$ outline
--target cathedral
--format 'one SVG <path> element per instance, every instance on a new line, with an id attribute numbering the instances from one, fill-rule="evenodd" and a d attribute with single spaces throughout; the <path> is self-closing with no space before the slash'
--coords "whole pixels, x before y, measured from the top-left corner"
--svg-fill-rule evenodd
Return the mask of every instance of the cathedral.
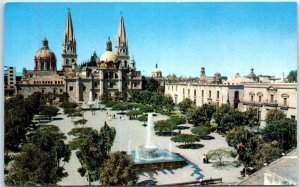
<path id="1" fill-rule="evenodd" d="M 93 99 L 100 99 L 110 97 L 129 97 L 131 92 L 136 91 L 140 91 L 142 88 L 142 77 L 140 71 L 136 71 L 135 60 L 129 56 L 128 43 L 126 36 L 124 21 L 123 16 L 121 16 L 117 32 L 115 49 L 114 51 L 109 36 L 106 43 L 106 52 L 105 50 L 99 59 L 94 53 L 90 62 L 80 66 L 77 61 L 77 56 L 76 43 L 70 10 L 68 11 L 62 47 L 62 65 L 61 70 L 57 70 L 57 59 L 55 54 L 50 49 L 48 41 L 46 38 L 43 39 L 41 48 L 37 51 L 34 57 L 34 70 L 29 70 L 23 69 L 21 81 L 17 84 L 17 90 L 18 94 L 22 94 L 26 97 L 35 92 L 58 94 L 68 93 L 71 101 L 80 102 L 87 102 L 91 91 Z"/>

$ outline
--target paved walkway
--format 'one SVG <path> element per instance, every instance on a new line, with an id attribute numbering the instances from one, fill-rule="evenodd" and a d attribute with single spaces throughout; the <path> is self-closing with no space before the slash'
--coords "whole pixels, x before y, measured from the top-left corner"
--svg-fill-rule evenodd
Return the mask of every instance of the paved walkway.
<path id="1" fill-rule="evenodd" d="M 233 166 L 228 166 L 224 168 L 215 168 L 213 163 L 207 164 L 202 164 L 202 155 L 210 150 L 211 150 L 221 147 L 228 147 L 224 137 L 221 137 L 219 134 L 214 133 L 210 134 L 216 139 L 208 140 L 202 140 L 199 142 L 205 146 L 198 149 L 180 149 L 176 146 L 180 144 L 172 143 L 172 152 L 176 152 L 179 153 L 187 159 L 189 164 L 182 168 L 174 170 L 164 170 L 157 172 L 145 172 L 140 174 L 139 182 L 147 180 L 151 180 L 158 184 L 163 184 L 185 182 L 197 180 L 204 178 L 217 178 L 222 177 L 224 182 L 227 184 L 234 184 L 240 181 L 240 171 L 242 170 L 242 166 L 237 168 Z M 122 120 L 118 119 L 109 120 L 107 116 L 107 112 L 110 114 L 114 114 L 118 117 L 117 112 L 108 110 L 108 111 L 96 111 L 96 115 L 92 115 L 90 110 L 84 113 L 84 118 L 88 120 L 87 124 L 84 126 L 94 128 L 98 130 L 104 125 L 105 120 L 109 126 L 115 127 L 117 132 L 115 141 L 112 148 L 112 152 L 117 150 L 126 151 L 128 150 L 128 142 L 131 141 L 131 150 L 135 150 L 136 147 L 145 144 L 146 138 L 146 128 L 142 125 L 143 123 L 136 120 L 129 120 L 127 117 Z M 77 170 L 80 166 L 79 161 L 74 150 L 72 153 L 69 163 L 65 163 L 65 169 L 69 175 L 61 180 L 57 185 L 88 185 L 88 181 L 85 177 L 81 177 Z M 73 137 L 66 134 L 74 127 L 72 120 L 75 121 L 82 118 L 78 117 L 72 119 L 63 115 L 58 115 L 64 119 L 62 120 L 53 121 L 48 124 L 54 124 L 58 126 L 62 132 L 64 132 L 68 138 L 65 142 L 69 142 Z M 154 135 L 153 140 L 154 142 L 164 148 L 169 149 L 170 136 L 163 137 Z M 169 118 L 167 116 L 159 115 L 152 118 L 155 121 Z M 190 133 L 190 129 L 181 130 L 182 133 Z M 97 181 L 92 184 L 99 184 Z M 192 126 L 187 124 L 183 126 Z"/>

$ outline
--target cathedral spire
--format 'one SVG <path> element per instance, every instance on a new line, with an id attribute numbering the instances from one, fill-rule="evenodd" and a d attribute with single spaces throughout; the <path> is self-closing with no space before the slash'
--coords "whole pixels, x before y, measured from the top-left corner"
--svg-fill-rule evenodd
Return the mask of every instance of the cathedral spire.
<path id="1" fill-rule="evenodd" d="M 70 9 L 68 9 L 67 18 L 65 28 L 63 45 L 62 60 L 62 64 L 63 70 L 68 71 L 68 69 L 75 67 L 77 63 L 76 40 L 75 42 L 75 40 L 73 26 L 71 16 Z"/>
<path id="2" fill-rule="evenodd" d="M 126 40 L 126 35 L 124 23 L 123 16 L 120 17 L 120 22 L 118 28 L 117 38 L 117 42 L 121 42 L 124 43 L 128 42 Z"/>
<path id="3" fill-rule="evenodd" d="M 67 44 L 68 42 L 73 43 L 75 43 L 75 39 L 74 34 L 72 21 L 71 16 L 70 9 L 68 9 L 67 20 L 66 22 L 65 33 L 64 43 Z"/>
<path id="4" fill-rule="evenodd" d="M 108 37 L 108 39 L 106 43 L 106 51 L 112 51 L 112 44 L 110 40 L 110 37 Z"/>
<path id="5" fill-rule="evenodd" d="M 123 16 L 120 17 L 120 22 L 119 22 L 117 34 L 116 41 L 116 53 L 119 55 L 127 56 L 128 54 L 128 42 L 126 36 L 124 21 Z"/>

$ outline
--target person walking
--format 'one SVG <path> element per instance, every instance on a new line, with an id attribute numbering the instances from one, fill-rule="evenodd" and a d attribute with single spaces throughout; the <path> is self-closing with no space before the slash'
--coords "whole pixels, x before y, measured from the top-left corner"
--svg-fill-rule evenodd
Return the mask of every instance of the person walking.
<path id="1" fill-rule="evenodd" d="M 207 155 L 203 154 L 203 162 L 205 165 L 206 161 L 206 156 Z"/>

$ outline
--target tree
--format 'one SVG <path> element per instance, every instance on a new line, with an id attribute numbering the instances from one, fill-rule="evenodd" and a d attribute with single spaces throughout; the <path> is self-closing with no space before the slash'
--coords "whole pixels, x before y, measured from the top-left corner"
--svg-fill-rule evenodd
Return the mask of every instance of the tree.
<path id="1" fill-rule="evenodd" d="M 79 146 L 79 150 L 76 153 L 77 156 L 81 164 L 81 168 L 78 169 L 78 173 L 79 172 L 81 176 L 84 176 L 88 178 L 89 184 L 94 181 L 98 180 L 100 175 L 100 168 L 102 168 L 104 162 L 109 156 L 108 154 L 110 150 L 114 140 L 115 136 L 115 129 L 112 127 L 108 127 L 108 126 L 105 122 L 105 125 L 101 128 L 99 132 L 97 130 L 89 131 L 84 137 L 82 142 Z"/>
<path id="2" fill-rule="evenodd" d="M 84 126 L 87 122 L 87 120 L 85 119 L 80 119 L 78 120 L 73 122 L 76 127 L 78 124 L 79 124 L 83 126 L 84 128 Z"/>
<path id="3" fill-rule="evenodd" d="M 24 97 L 17 96 L 6 100 L 5 99 L 4 112 L 4 119 L 5 131 L 4 135 L 5 141 L 4 139 L 5 147 L 5 154 L 7 155 L 9 150 L 10 151 L 17 151 L 20 144 L 25 138 L 25 135 L 27 132 L 31 123 L 33 116 L 28 110 L 26 103 L 23 98 Z"/>
<path id="4" fill-rule="evenodd" d="M 20 186 L 27 185 L 43 185 L 41 186 L 50 185 L 54 185 L 62 178 L 56 174 L 60 172 L 60 168 L 57 167 L 55 160 L 53 160 L 52 156 L 46 152 L 43 151 L 36 146 L 32 144 L 27 144 L 22 147 L 22 151 L 20 154 L 16 155 L 13 163 L 10 169 L 8 174 L 5 179 L 5 183 L 8 185 L 16 185 Z"/>
<path id="5" fill-rule="evenodd" d="M 264 143 L 258 146 L 256 153 L 255 153 L 253 158 L 254 162 L 254 168 L 258 170 L 265 166 L 263 165 L 266 163 L 268 164 L 280 157 L 283 152 L 283 151 L 280 147 L 279 143 L 276 141 L 271 141 L 273 142 Z"/>
<path id="6" fill-rule="evenodd" d="M 203 124 L 209 126 L 212 118 L 213 113 L 216 111 L 215 106 L 214 106 L 210 104 L 205 104 L 200 107 L 191 108 L 188 112 L 187 115 L 189 120 L 196 126 L 200 125 L 198 124 Z"/>
<path id="7" fill-rule="evenodd" d="M 59 110 L 57 107 L 51 106 L 49 106 L 45 105 L 47 106 L 43 106 L 40 112 L 41 115 L 44 115 L 49 117 L 50 119 L 51 121 L 52 119 L 52 117 L 57 115 Z"/>
<path id="8" fill-rule="evenodd" d="M 58 169 L 57 174 L 58 176 L 62 177 L 67 175 L 68 174 L 63 172 L 64 168 L 59 164 L 62 162 L 68 162 L 70 158 L 71 154 L 71 152 L 68 145 L 64 143 L 64 140 L 66 140 L 66 136 L 62 133 L 61 132 L 57 126 L 44 126 L 35 132 L 30 134 L 28 138 L 28 142 L 36 146 L 42 151 L 46 152 L 47 154 L 51 155 L 51 157 L 55 162 Z"/>
<path id="9" fill-rule="evenodd" d="M 179 134 L 171 138 L 172 141 L 180 143 L 184 143 L 184 144 L 186 148 L 187 144 L 191 144 L 195 142 L 199 142 L 201 140 L 198 137 L 198 136 L 190 134 Z"/>
<path id="10" fill-rule="evenodd" d="M 235 151 L 229 148 L 217 148 L 219 149 L 211 150 L 207 153 L 207 155 L 208 159 L 217 160 L 219 160 L 219 165 L 222 166 L 223 164 L 223 159 L 225 158 L 236 157 L 235 152 Z"/>
<path id="11" fill-rule="evenodd" d="M 244 113 L 233 109 L 231 109 L 223 116 L 221 120 L 220 125 L 218 125 L 218 129 L 223 132 L 229 131 L 235 127 L 242 126 L 244 126 L 248 124 L 248 122 Z"/>
<path id="12" fill-rule="evenodd" d="M 136 184 L 138 180 L 138 173 L 132 162 L 125 152 L 119 152 L 119 151 L 110 155 L 110 158 L 106 160 L 101 170 L 100 177 L 100 183 L 103 185 L 107 185 L 111 186 L 118 185 L 118 186 L 125 185 L 136 185 Z"/>
<path id="13" fill-rule="evenodd" d="M 171 122 L 167 120 L 161 120 L 156 122 L 155 121 L 154 127 L 155 131 L 159 131 L 157 132 L 162 133 L 170 132 L 177 126 L 175 125 Z"/>
<path id="14" fill-rule="evenodd" d="M 186 112 L 187 114 L 188 109 L 191 108 L 193 103 L 189 98 L 186 98 L 180 102 L 178 106 L 179 106 L 180 111 L 183 111 L 181 112 L 185 114 Z"/>
<path id="15" fill-rule="evenodd" d="M 100 146 L 102 149 L 100 150 L 108 155 L 112 146 L 116 135 L 116 131 L 115 128 L 111 127 L 108 126 L 106 122 L 105 122 L 103 127 L 100 129 L 99 136 L 103 138 L 100 138 Z"/>
<path id="16" fill-rule="evenodd" d="M 41 107 L 45 104 L 46 104 L 45 99 L 42 93 L 40 92 L 35 92 L 29 96 L 28 97 L 25 101 L 27 106 L 29 106 L 30 107 L 32 111 L 29 112 L 32 112 L 34 114 L 38 114 Z"/>
<path id="17" fill-rule="evenodd" d="M 297 82 L 297 70 L 293 70 L 291 71 L 290 71 L 287 77 L 289 83 L 290 82 Z"/>
<path id="18" fill-rule="evenodd" d="M 260 125 L 260 124 L 258 116 L 258 112 L 259 112 L 258 108 L 250 107 L 248 108 L 247 109 L 245 113 L 244 111 L 245 118 L 247 122 L 247 125 L 251 127 L 257 126 L 258 129 Z"/>
<path id="19" fill-rule="evenodd" d="M 233 147 L 236 150 L 239 157 L 239 160 L 243 162 L 245 169 L 249 166 L 253 165 L 253 156 L 256 152 L 257 148 L 262 142 L 262 140 L 252 131 L 246 128 L 246 127 L 241 126 L 239 127 L 235 127 L 231 130 L 226 133 L 226 140 L 229 146 Z"/>
<path id="20" fill-rule="evenodd" d="M 279 109 L 272 109 L 268 111 L 266 117 L 266 123 L 268 124 L 274 121 L 279 120 L 286 118 L 286 116 L 283 111 L 282 111 Z"/>
<path id="21" fill-rule="evenodd" d="M 117 104 L 113 105 L 112 110 L 118 110 L 122 112 L 122 113 L 126 110 L 128 110 L 132 108 L 132 107 L 129 103 L 125 102 L 118 102 L 120 103 L 115 103 Z"/>
<path id="22" fill-rule="evenodd" d="M 266 142 L 278 141 L 280 147 L 286 151 L 292 148 L 297 146 L 297 122 L 294 120 L 286 118 L 281 120 L 275 121 L 272 122 L 263 129 L 261 133 L 263 140 Z"/>
<path id="23" fill-rule="evenodd" d="M 164 107 L 163 104 L 164 100 L 164 96 L 161 94 L 157 93 L 153 95 L 150 100 L 151 104 L 151 105 L 154 109 L 156 111 L 162 111 L 163 107 Z"/>
<path id="24" fill-rule="evenodd" d="M 138 103 L 139 102 L 146 104 L 151 104 L 151 99 L 154 94 L 154 93 L 151 92 L 147 90 L 140 92 L 138 99 Z"/>
<path id="25" fill-rule="evenodd" d="M 198 127 L 194 127 L 191 131 L 192 133 L 200 137 L 200 138 L 205 136 L 209 134 L 210 132 L 209 127 L 205 126 L 196 126 Z"/>
<path id="26" fill-rule="evenodd" d="M 151 78 L 147 80 L 146 79 L 145 90 L 147 90 L 151 92 L 157 92 L 159 86 L 159 82 L 156 80 L 152 78 Z"/>
<path id="27" fill-rule="evenodd" d="M 79 149 L 82 144 L 83 144 L 84 140 L 89 133 L 92 133 L 93 129 L 89 127 L 85 128 L 76 128 L 70 129 L 72 130 L 68 132 L 68 135 L 72 135 L 75 136 L 69 144 L 69 146 L 71 150 L 75 150 Z"/>
<path id="28" fill-rule="evenodd" d="M 175 104 L 174 103 L 172 97 L 170 95 L 166 95 L 165 97 L 164 95 L 163 104 L 163 105 L 165 109 L 167 114 L 169 115 L 174 109 Z"/>
<path id="29" fill-rule="evenodd" d="M 226 114 L 233 108 L 231 106 L 226 104 L 223 104 L 219 107 L 217 107 L 216 111 L 213 115 L 213 117 L 216 123 L 220 126 L 221 126 L 221 121 L 225 115 Z"/>

